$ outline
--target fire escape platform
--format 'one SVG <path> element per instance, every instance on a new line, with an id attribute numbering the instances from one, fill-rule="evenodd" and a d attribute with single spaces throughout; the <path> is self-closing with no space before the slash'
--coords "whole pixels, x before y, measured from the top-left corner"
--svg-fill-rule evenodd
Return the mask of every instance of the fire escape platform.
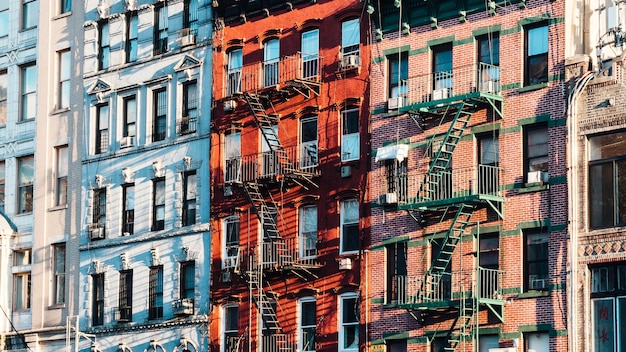
<path id="1" fill-rule="evenodd" d="M 474 194 L 472 195 L 467 195 L 444 199 L 430 201 L 416 202 L 411 202 L 411 200 L 405 203 L 398 204 L 398 210 L 434 211 L 439 210 L 453 206 L 458 206 L 462 204 L 488 204 L 493 207 L 493 202 L 501 203 L 504 202 L 504 197 L 496 195 L 484 194 Z"/>

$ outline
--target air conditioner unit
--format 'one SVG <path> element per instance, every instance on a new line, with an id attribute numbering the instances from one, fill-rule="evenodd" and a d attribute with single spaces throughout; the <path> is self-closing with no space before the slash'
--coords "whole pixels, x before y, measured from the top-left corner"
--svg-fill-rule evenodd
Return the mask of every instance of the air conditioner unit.
<path id="1" fill-rule="evenodd" d="M 224 189 L 224 195 L 225 197 L 229 197 L 233 195 L 233 190 L 232 186 L 225 186 Z"/>
<path id="2" fill-rule="evenodd" d="M 101 19 L 108 18 L 110 14 L 110 7 L 104 3 L 99 3 L 97 6 L 97 10 Z"/>
<path id="3" fill-rule="evenodd" d="M 94 227 L 89 230 L 89 239 L 91 240 L 95 240 L 104 239 L 105 233 L 105 229 L 101 227 Z"/>
<path id="4" fill-rule="evenodd" d="M 351 175 L 351 166 L 349 165 L 345 165 L 341 166 L 341 177 L 343 178 L 350 177 Z"/>
<path id="5" fill-rule="evenodd" d="M 228 258 L 224 258 L 223 267 L 223 269 L 230 269 L 235 267 L 236 263 L 236 258 L 232 257 L 226 257 Z"/>
<path id="6" fill-rule="evenodd" d="M 123 307 L 116 310 L 115 311 L 115 321 L 120 322 L 131 322 L 132 320 L 132 308 L 130 307 Z"/>
<path id="7" fill-rule="evenodd" d="M 402 103 L 403 101 L 401 97 L 393 97 L 395 98 L 390 98 L 388 101 L 388 110 L 396 110 L 402 107 Z"/>
<path id="8" fill-rule="evenodd" d="M 492 93 L 495 93 L 496 91 L 496 82 L 492 80 L 488 80 L 490 81 L 485 81 L 481 82 L 480 92 Z"/>
<path id="9" fill-rule="evenodd" d="M 397 202 L 397 197 L 396 193 L 386 193 L 379 196 L 377 202 L 378 205 L 385 205 L 396 204 Z"/>
<path id="10" fill-rule="evenodd" d="M 226 271 L 221 273 L 221 278 L 222 282 L 231 282 L 231 278 L 232 274 L 230 271 Z"/>
<path id="11" fill-rule="evenodd" d="M 432 100 L 440 100 L 448 98 L 449 91 L 448 88 L 442 88 L 444 89 L 439 89 L 433 90 L 432 96 Z"/>
<path id="12" fill-rule="evenodd" d="M 359 66 L 359 56 L 355 54 L 351 54 L 343 57 L 342 56 L 341 67 L 342 70 L 346 70 L 356 68 L 360 67 Z"/>
<path id="13" fill-rule="evenodd" d="M 122 232 L 122 236 L 126 237 L 124 236 L 130 236 L 130 232 Z"/>
<path id="14" fill-rule="evenodd" d="M 179 299 L 172 302 L 172 306 L 173 314 L 177 316 L 190 315 L 194 314 L 193 313 L 193 299 L 189 298 L 181 298 L 183 299 Z"/>
<path id="15" fill-rule="evenodd" d="M 137 0 L 125 0 L 126 4 L 127 10 L 131 11 L 136 9 L 136 6 Z"/>
<path id="16" fill-rule="evenodd" d="M 237 105 L 235 100 L 227 100 L 222 104 L 224 104 L 223 106 L 224 112 L 231 112 L 235 110 Z"/>
<path id="17" fill-rule="evenodd" d="M 549 175 L 547 172 L 541 171 L 530 171 L 532 172 L 528 172 L 527 179 L 527 183 L 547 183 L 549 179 Z"/>
<path id="18" fill-rule="evenodd" d="M 135 136 L 127 136 L 122 138 L 120 142 L 120 145 L 122 148 L 131 147 L 135 145 Z"/>
<path id="19" fill-rule="evenodd" d="M 339 270 L 351 270 L 352 268 L 352 259 L 350 258 L 342 258 L 338 260 L 339 266 Z"/>
<path id="20" fill-rule="evenodd" d="M 183 46 L 194 45 L 196 37 L 194 32 L 191 28 L 187 28 L 180 31 L 179 34 L 180 45 Z"/>

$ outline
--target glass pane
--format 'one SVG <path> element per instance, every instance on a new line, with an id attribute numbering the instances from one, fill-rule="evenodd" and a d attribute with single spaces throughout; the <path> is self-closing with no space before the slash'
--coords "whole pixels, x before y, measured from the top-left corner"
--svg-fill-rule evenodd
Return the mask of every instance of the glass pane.
<path id="1" fill-rule="evenodd" d="M 343 54 L 345 54 L 356 51 L 358 50 L 358 46 L 360 43 L 360 32 L 359 19 L 357 18 L 352 20 L 346 21 L 342 23 L 342 50 Z"/>
<path id="2" fill-rule="evenodd" d="M 308 302 L 302 302 L 301 305 L 301 325 L 304 326 L 316 325 L 316 303 L 315 301 L 312 301 Z"/>
<path id="3" fill-rule="evenodd" d="M 30 157 L 19 158 L 19 182 L 20 186 L 32 184 L 34 181 L 34 157 L 30 156 Z"/>
<path id="4" fill-rule="evenodd" d="M 626 351 L 626 297 L 620 297 L 617 300 L 618 328 L 618 351 Z"/>
<path id="5" fill-rule="evenodd" d="M 343 209 L 342 209 L 344 214 L 343 218 L 343 222 L 344 224 L 351 223 L 357 223 L 359 219 L 359 210 L 357 201 L 354 199 L 350 199 L 352 200 L 347 200 L 342 203 L 343 205 Z"/>
<path id="6" fill-rule="evenodd" d="M 591 228 L 597 228 L 613 226 L 615 217 L 614 208 L 614 202 L 613 163 L 606 163 L 604 164 L 589 166 L 589 202 L 590 222 Z"/>
<path id="7" fill-rule="evenodd" d="M 302 36 L 302 48 L 301 48 L 303 56 L 303 60 L 310 59 L 317 57 L 319 50 L 319 30 L 315 29 L 316 30 L 311 30 L 303 33 Z"/>
<path id="8" fill-rule="evenodd" d="M 108 117 L 109 109 L 108 105 L 103 105 L 98 108 L 99 110 L 99 123 L 98 127 L 100 130 L 104 130 L 108 128 Z"/>
<path id="9" fill-rule="evenodd" d="M 225 319 L 226 321 L 225 326 L 225 330 L 231 331 L 235 330 L 234 331 L 238 330 L 238 307 L 234 306 L 235 307 L 228 307 L 224 310 L 226 310 Z"/>
<path id="10" fill-rule="evenodd" d="M 66 80 L 70 79 L 71 61 L 70 51 L 65 51 L 60 53 L 60 80 Z"/>
<path id="11" fill-rule="evenodd" d="M 132 123 L 136 122 L 137 111 L 136 100 L 134 97 L 125 100 L 126 104 L 126 123 Z"/>
<path id="12" fill-rule="evenodd" d="M 59 147 L 61 148 L 57 148 L 57 177 L 63 177 L 68 175 L 68 148 L 66 147 Z"/>
<path id="13" fill-rule="evenodd" d="M 480 138 L 480 149 L 481 153 L 480 158 L 480 163 L 484 165 L 493 165 L 499 163 L 499 144 L 497 136 L 486 138 Z"/>
<path id="14" fill-rule="evenodd" d="M 266 42 L 264 48 L 264 61 L 267 62 L 277 61 L 279 57 L 279 42 L 277 39 L 273 39 Z"/>
<path id="15" fill-rule="evenodd" d="M 343 301 L 342 323 L 350 323 L 357 322 L 356 310 L 356 297 L 352 298 L 344 298 Z"/>
<path id="16" fill-rule="evenodd" d="M 616 211 L 617 217 L 617 223 L 620 224 L 626 223 L 626 161 L 620 161 L 616 162 L 617 170 L 616 186 L 617 190 L 617 207 Z"/>
<path id="17" fill-rule="evenodd" d="M 302 143 L 306 142 L 315 141 L 317 140 L 317 118 L 310 118 L 308 119 L 303 119 L 301 123 L 301 141 Z"/>
<path id="18" fill-rule="evenodd" d="M 342 133 L 345 134 L 357 133 L 358 131 L 359 114 L 359 110 L 350 110 L 343 113 Z"/>
<path id="19" fill-rule="evenodd" d="M 187 175 L 186 194 L 185 196 L 187 200 L 194 199 L 196 198 L 196 175 L 195 173 L 191 173 Z"/>
<path id="20" fill-rule="evenodd" d="M 594 347 L 594 351 L 614 351 L 615 338 L 614 323 L 614 309 L 613 305 L 614 299 L 600 299 L 592 300 L 593 333 Z"/>
<path id="21" fill-rule="evenodd" d="M 134 186 L 127 186 L 126 189 L 125 195 L 126 199 L 125 200 L 125 204 L 126 210 L 134 210 Z"/>
<path id="22" fill-rule="evenodd" d="M 9 13 L 7 9 L 0 9 L 0 37 L 6 36 L 8 35 L 9 23 Z M 8 2 L 1 2 L 4 4 L 0 5 L 0 6 L 4 5 L 8 6 Z"/>
<path id="23" fill-rule="evenodd" d="M 241 133 L 232 133 L 225 136 L 225 155 L 227 160 L 230 159 L 241 156 Z"/>
<path id="24" fill-rule="evenodd" d="M 490 38 L 489 36 L 485 36 L 479 40 L 479 61 L 483 63 L 494 65 L 499 65 L 499 36 L 495 35 Z"/>
<path id="25" fill-rule="evenodd" d="M 534 28 L 528 30 L 528 56 L 532 56 L 548 52 L 548 29 L 547 25 L 542 27 Z"/>
<path id="26" fill-rule="evenodd" d="M 155 204 L 164 204 L 165 202 L 165 182 L 161 180 L 155 182 Z"/>
<path id="27" fill-rule="evenodd" d="M 360 140 L 358 132 L 353 134 L 343 135 L 341 149 L 341 155 L 342 161 L 357 159 L 359 155 Z"/>
<path id="28" fill-rule="evenodd" d="M 626 155 L 626 132 L 619 132 L 619 133 L 597 136 L 589 138 L 590 160 L 597 160 Z"/>

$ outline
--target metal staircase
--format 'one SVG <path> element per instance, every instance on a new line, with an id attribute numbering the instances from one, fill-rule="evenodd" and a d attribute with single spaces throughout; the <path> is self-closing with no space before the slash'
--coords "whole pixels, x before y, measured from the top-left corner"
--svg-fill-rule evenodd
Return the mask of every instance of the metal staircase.
<path id="1" fill-rule="evenodd" d="M 447 343 L 440 350 L 440 352 L 449 352 L 456 351 L 456 349 L 459 344 L 472 336 L 471 328 L 471 322 L 475 312 L 474 304 L 466 305 L 464 299 L 461 306 L 460 305 L 459 315 L 449 330 L 447 336 L 446 335 Z M 473 299 L 469 301 L 473 302 Z"/>
<path id="2" fill-rule="evenodd" d="M 253 292 L 258 292 L 253 297 L 254 301 L 257 306 L 267 329 L 274 332 L 278 332 L 282 330 L 276 312 L 262 286 L 260 282 L 262 275 L 260 270 L 256 270 L 253 265 L 247 273 L 248 279 L 247 281 Z"/>

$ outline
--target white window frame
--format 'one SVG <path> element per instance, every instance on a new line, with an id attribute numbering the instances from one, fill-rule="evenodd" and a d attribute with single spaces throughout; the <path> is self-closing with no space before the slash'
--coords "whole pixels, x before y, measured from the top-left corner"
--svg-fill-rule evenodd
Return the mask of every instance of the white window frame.
<path id="1" fill-rule="evenodd" d="M 342 22 L 341 37 L 342 37 L 341 48 L 341 53 L 344 58 L 348 55 L 360 55 L 360 21 L 358 17 L 353 19 L 347 20 Z"/>
<path id="2" fill-rule="evenodd" d="M 225 182 L 230 182 L 239 181 L 241 170 L 241 131 L 232 131 L 224 136 L 224 174 Z"/>
<path id="3" fill-rule="evenodd" d="M 303 78 L 314 78 L 318 76 L 319 72 L 319 29 L 315 28 L 306 31 L 301 34 L 302 72 Z"/>
<path id="4" fill-rule="evenodd" d="M 21 29 L 25 30 L 38 27 L 39 17 L 39 7 L 38 0 L 22 0 L 21 16 L 22 21 L 21 25 Z"/>
<path id="5" fill-rule="evenodd" d="M 317 257 L 317 242 L 318 220 L 318 210 L 317 205 L 306 205 L 299 208 L 299 257 L 303 259 L 311 259 Z"/>
<path id="6" fill-rule="evenodd" d="M 52 246 L 52 257 L 53 283 L 52 290 L 53 288 L 52 303 L 56 305 L 64 304 L 66 300 L 66 288 L 65 284 L 66 276 L 66 264 L 67 248 L 65 243 L 57 243 Z"/>
<path id="7" fill-rule="evenodd" d="M 58 104 L 57 109 L 70 109 L 71 82 L 70 82 L 72 74 L 71 73 L 71 53 L 70 49 L 66 49 L 57 52 L 58 62 L 58 90 L 57 95 L 58 99 L 57 104 Z"/>
<path id="8" fill-rule="evenodd" d="M 37 113 L 37 97 L 38 75 L 36 63 L 33 62 L 20 67 L 20 108 L 19 121 L 24 121 L 35 120 Z M 30 78 L 34 81 L 29 86 L 28 79 L 30 75 L 34 76 Z M 31 109 L 34 111 L 29 111 L 29 102 L 33 104 Z"/>
<path id="9" fill-rule="evenodd" d="M 239 318 L 239 310 L 238 312 L 239 306 L 236 304 L 227 304 L 222 307 L 222 318 L 223 316 L 221 327 L 222 332 L 221 336 L 222 336 L 221 340 L 220 349 L 221 352 L 233 352 L 226 349 L 226 344 L 227 334 L 233 334 L 231 333 L 239 334 L 238 330 L 227 330 L 227 322 L 228 324 L 227 318 L 228 314 L 227 313 L 229 309 L 237 309 L 237 318 Z"/>
<path id="10" fill-rule="evenodd" d="M 69 149 L 67 145 L 55 147 L 56 165 L 56 173 L 55 196 L 55 206 L 63 206 L 67 205 L 68 189 L 68 180 L 69 158 Z"/>
<path id="11" fill-rule="evenodd" d="M 344 322 L 345 301 L 349 299 L 355 299 L 355 305 L 358 305 L 358 297 L 357 293 L 353 292 L 348 292 L 343 294 L 339 298 L 339 309 L 338 324 L 339 322 L 338 331 L 338 351 L 341 352 L 355 351 L 355 352 L 359 350 L 359 333 L 358 329 L 359 325 L 358 316 L 356 322 Z M 346 328 L 351 327 L 356 325 L 356 344 L 353 344 L 347 347 L 343 347 L 346 342 Z"/>
<path id="12" fill-rule="evenodd" d="M 7 119 L 7 114 L 8 92 L 8 70 L 0 70 L 0 93 L 2 92 L 5 94 L 0 94 L 0 126 L 6 125 Z"/>
<path id="13" fill-rule="evenodd" d="M 300 121 L 299 126 L 300 133 L 299 134 L 299 141 L 300 163 L 300 167 L 303 169 L 315 167 L 318 165 L 319 157 L 318 153 L 319 149 L 318 140 L 319 142 L 319 123 L 317 115 L 313 115 L 302 118 Z M 315 139 L 313 140 L 303 141 L 304 124 L 315 121 Z"/>
<path id="14" fill-rule="evenodd" d="M 280 55 L 280 42 L 278 38 L 272 38 L 263 43 L 263 86 L 266 87 L 276 85 L 280 82 L 280 71 L 279 67 Z"/>
<path id="15" fill-rule="evenodd" d="M 312 325 L 303 325 L 303 321 L 304 303 L 315 303 L 316 310 L 317 312 L 317 303 L 315 298 L 310 296 L 299 298 L 298 302 L 297 323 L 297 330 L 298 332 L 297 337 L 298 347 L 298 351 L 307 352 L 315 352 L 316 348 L 315 347 L 316 340 L 315 336 L 317 331 L 317 324 Z M 313 340 L 314 346 L 306 346 L 305 343 L 308 342 L 304 340 L 305 329 L 311 329 L 311 328 L 315 329 Z M 317 323 L 317 314 L 315 314 L 316 317 L 315 322 Z"/>
<path id="16" fill-rule="evenodd" d="M 242 77 L 243 57 L 241 48 L 236 48 L 228 52 L 227 65 L 227 73 L 226 78 L 227 82 L 226 87 L 227 87 L 226 96 L 230 96 L 236 93 L 241 92 L 242 88 Z"/>
<path id="17" fill-rule="evenodd" d="M 341 126 L 342 130 L 341 137 L 341 161 L 345 161 L 360 160 L 360 142 L 359 109 L 357 108 L 350 108 L 341 111 Z M 356 132 L 346 133 L 345 121 L 351 113 L 356 113 L 357 124 L 357 128 Z"/>
<path id="18" fill-rule="evenodd" d="M 222 256 L 223 260 L 222 267 L 225 267 L 225 262 L 227 258 L 233 261 L 237 259 L 237 256 L 228 255 L 229 246 L 228 237 L 229 225 L 232 224 L 236 226 L 238 235 L 237 236 L 238 239 L 237 244 L 237 252 L 239 252 L 240 227 L 240 221 L 239 216 L 233 215 L 223 219 L 223 230 L 222 251 Z"/>
<path id="19" fill-rule="evenodd" d="M 340 211 L 340 254 L 345 254 L 354 253 L 358 252 L 358 244 L 357 249 L 351 250 L 344 250 L 344 246 L 346 241 L 344 237 L 347 234 L 344 234 L 344 226 L 348 225 L 352 225 L 356 224 L 358 229 L 360 216 L 359 211 L 359 206 L 358 202 L 356 198 L 349 198 L 341 200 Z M 356 206 L 357 214 L 357 218 L 355 219 L 348 217 L 347 206 L 348 202 L 349 204 L 355 203 L 351 206 Z"/>

